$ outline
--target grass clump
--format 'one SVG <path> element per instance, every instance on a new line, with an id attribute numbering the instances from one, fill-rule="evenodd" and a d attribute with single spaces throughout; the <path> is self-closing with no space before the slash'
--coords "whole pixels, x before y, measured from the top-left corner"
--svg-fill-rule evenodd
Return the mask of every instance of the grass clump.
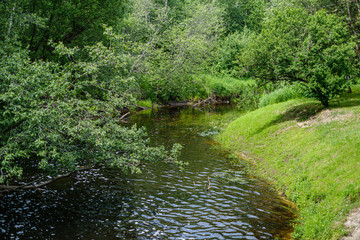
<path id="1" fill-rule="evenodd" d="M 154 107 L 154 103 L 149 99 L 145 99 L 147 100 L 138 100 L 136 103 L 137 105 L 142 107 L 145 108 L 152 108 Z"/>
<path id="2" fill-rule="evenodd" d="M 208 96 L 210 95 L 214 95 L 223 98 L 229 98 L 239 96 L 244 90 L 245 89 L 250 87 L 251 86 L 255 86 L 255 80 L 248 78 L 237 79 L 226 75 L 212 75 L 208 74 L 210 75 L 201 75 L 197 77 L 202 80 L 204 84 L 204 88 Z"/>
<path id="3" fill-rule="evenodd" d="M 270 93 L 262 95 L 259 101 L 259 107 L 264 107 L 268 105 L 279 103 L 294 99 L 300 98 L 302 97 L 299 91 L 296 87 L 297 86 L 286 86 L 284 87 L 276 90 Z"/>
<path id="4" fill-rule="evenodd" d="M 326 109 L 318 102 L 313 100 L 298 99 L 271 105 L 261 108 L 242 116 L 233 122 L 218 136 L 218 140 L 227 148 L 246 156 L 253 165 L 251 169 L 257 174 L 273 181 L 277 188 L 286 194 L 289 199 L 295 202 L 298 208 L 298 214 L 293 235 L 294 239 L 336 239 L 345 233 L 342 226 L 347 213 L 354 207 L 359 205 L 360 181 L 360 164 L 359 160 L 360 152 L 360 86 L 354 86 L 352 94 L 346 94 L 331 103 L 330 108 Z"/>

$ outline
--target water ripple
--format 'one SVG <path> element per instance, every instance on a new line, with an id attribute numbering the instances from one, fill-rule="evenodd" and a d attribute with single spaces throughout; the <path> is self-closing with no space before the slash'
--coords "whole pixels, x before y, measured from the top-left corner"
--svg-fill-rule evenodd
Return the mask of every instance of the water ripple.
<path id="1" fill-rule="evenodd" d="M 190 116 L 193 122 L 195 116 L 202 119 L 207 113 L 198 113 L 191 110 L 171 110 L 160 112 L 152 116 L 150 122 L 148 116 L 139 117 L 133 121 L 150 129 L 150 135 L 156 136 L 159 144 L 171 145 L 174 141 L 182 143 L 185 147 L 181 158 L 191 164 L 182 172 L 176 167 L 161 163 L 145 167 L 142 175 L 134 175 L 125 176 L 117 170 L 103 169 L 79 173 L 75 179 L 63 179 L 47 188 L 44 192 L 32 191 L 7 195 L 0 199 L 0 239 L 272 239 L 280 237 L 282 233 L 291 231 L 290 223 L 292 215 L 287 206 L 267 184 L 248 176 L 241 167 L 232 165 L 226 155 L 206 143 L 208 135 L 213 134 L 215 128 L 196 123 L 189 124 L 185 119 Z"/>

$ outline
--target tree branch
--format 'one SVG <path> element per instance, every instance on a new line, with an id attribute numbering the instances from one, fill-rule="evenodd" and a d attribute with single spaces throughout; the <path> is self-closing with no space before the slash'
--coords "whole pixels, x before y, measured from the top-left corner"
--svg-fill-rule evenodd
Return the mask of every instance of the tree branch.
<path id="1" fill-rule="evenodd" d="M 126 113 L 119 118 L 119 120 L 123 120 L 124 118 L 130 114 L 130 112 L 128 112 Z"/>
<path id="2" fill-rule="evenodd" d="M 5 134 L 10 131 L 16 128 L 24 122 L 27 120 L 25 119 L 23 119 L 19 121 L 10 126 L 6 129 L 0 132 L 2 132 L 2 134 Z"/>
<path id="3" fill-rule="evenodd" d="M 213 100 L 212 96 L 208 97 L 208 98 L 197 103 L 192 105 L 193 108 L 199 105 L 201 105 L 210 101 Z"/>
<path id="4" fill-rule="evenodd" d="M 69 177 L 73 175 L 78 172 L 83 171 L 89 170 L 93 168 L 93 166 L 90 167 L 82 168 L 78 170 L 65 174 L 54 177 L 47 181 L 39 183 L 40 184 L 33 184 L 37 181 L 36 180 L 32 182 L 17 186 L 12 186 L 0 185 L 0 193 L 17 191 L 22 190 L 37 189 L 41 187 L 45 186 L 56 181 L 60 179 Z"/>

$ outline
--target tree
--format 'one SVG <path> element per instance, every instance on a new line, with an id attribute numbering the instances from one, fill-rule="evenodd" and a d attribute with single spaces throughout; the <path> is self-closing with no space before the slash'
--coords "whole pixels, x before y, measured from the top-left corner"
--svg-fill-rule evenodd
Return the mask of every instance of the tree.
<path id="1" fill-rule="evenodd" d="M 242 70 L 238 68 L 239 55 L 240 55 L 246 45 L 246 41 L 251 41 L 252 36 L 261 31 L 262 24 L 268 0 L 221 0 L 216 2 L 220 7 L 224 9 L 224 19 L 225 33 L 218 43 L 217 51 L 219 52 L 217 57 L 214 61 L 215 70 L 223 74 L 229 74 L 233 76 L 241 76 Z"/>
<path id="2" fill-rule="evenodd" d="M 324 9 L 335 14 L 343 19 L 347 24 L 350 30 L 348 33 L 354 37 L 357 56 L 360 60 L 360 48 L 359 44 L 360 34 L 360 1 L 358 0 L 296 0 L 295 2 L 299 5 L 304 7 L 309 11 L 315 12 L 321 9 Z"/>
<path id="3" fill-rule="evenodd" d="M 194 75 L 204 70 L 212 61 L 216 52 L 217 41 L 222 33 L 222 10 L 212 3 L 202 3 L 194 2 L 188 3 L 183 6 L 183 15 L 181 19 L 170 18 L 172 17 L 171 7 L 169 12 L 165 11 L 164 5 L 158 5 L 150 0 L 136 0 L 134 3 L 134 10 L 125 20 L 122 27 L 121 32 L 126 34 L 123 41 L 129 46 L 127 51 L 129 56 L 129 72 L 128 76 L 132 76 L 136 78 L 142 88 L 144 96 L 153 100 L 158 101 L 166 102 L 174 100 L 182 100 L 194 96 L 198 88 L 198 82 L 194 79 Z M 142 8 L 135 6 L 142 5 Z"/>
<path id="4" fill-rule="evenodd" d="M 55 0 L 32 0 L 28 1 L 22 0 L 8 0 L 0 2 L 0 8 L 2 10 L 2 19 L 0 19 L 1 26 L 7 26 L 2 30 L 0 30 L 0 39 L 6 37 L 12 37 L 18 39 L 24 47 L 28 47 L 31 59 L 47 59 L 52 58 L 52 54 L 53 48 L 48 44 L 50 40 L 54 42 L 62 42 L 69 47 L 78 46 L 82 47 L 86 45 L 93 44 L 98 41 L 104 40 L 102 24 L 113 25 L 122 18 L 127 9 L 125 7 L 128 0 L 106 0 L 102 1 L 96 0 L 71 0 L 67 1 Z M 11 29 L 17 29 L 17 32 L 7 33 Z"/>
<path id="5" fill-rule="evenodd" d="M 296 7 L 288 3 L 284 3 L 279 6 L 275 6 L 268 11 L 267 19 L 264 23 L 261 33 L 248 47 L 241 56 L 241 61 L 245 68 L 251 72 L 251 74 L 265 81 L 279 81 L 298 82 L 302 83 L 306 90 L 306 95 L 318 99 L 327 108 L 329 104 L 329 100 L 335 97 L 345 89 L 349 83 L 349 79 L 355 78 L 357 71 L 354 61 L 355 55 L 355 44 L 349 36 L 347 27 L 343 21 L 335 15 L 327 13 L 323 10 L 311 13 L 300 7 Z"/>
<path id="6" fill-rule="evenodd" d="M 3 43 L 0 46 L 0 80 L 0 184 L 7 184 L 18 178 L 31 166 L 38 167 L 44 171 L 44 176 L 31 184 L 23 184 L 19 186 L 0 186 L 0 192 L 41 186 L 64 176 L 68 176 L 77 171 L 100 166 L 117 167 L 126 172 L 139 172 L 141 164 L 154 161 L 165 160 L 175 161 L 181 147 L 176 144 L 170 153 L 163 147 L 150 147 L 144 129 L 135 127 L 127 128 L 121 125 L 121 120 L 125 110 L 133 100 L 132 91 L 136 85 L 133 79 L 120 76 L 124 66 L 123 59 L 113 53 L 113 49 L 100 43 L 87 47 L 82 51 L 88 55 L 88 61 L 77 60 L 76 56 L 81 49 L 77 48 L 68 48 L 61 44 L 54 45 L 55 53 L 73 59 L 63 66 L 55 62 L 29 61 L 28 51 Z M 45 178 L 48 173 L 55 177 L 49 181 Z"/>
<path id="7" fill-rule="evenodd" d="M 261 30 L 261 25 L 264 15 L 266 7 L 267 0 L 218 0 L 219 5 L 225 9 L 224 20 L 224 25 L 225 23 L 227 33 L 242 32 L 246 26 L 250 30 L 257 32 Z"/>
<path id="8" fill-rule="evenodd" d="M 256 37 L 256 33 L 251 31 L 245 27 L 242 33 L 236 32 L 228 35 L 223 39 L 218 42 L 219 45 L 217 49 L 219 53 L 219 57 L 215 59 L 215 68 L 219 73 L 235 76 L 235 77 L 244 75 L 243 69 L 239 65 L 239 57 L 252 39 Z"/>

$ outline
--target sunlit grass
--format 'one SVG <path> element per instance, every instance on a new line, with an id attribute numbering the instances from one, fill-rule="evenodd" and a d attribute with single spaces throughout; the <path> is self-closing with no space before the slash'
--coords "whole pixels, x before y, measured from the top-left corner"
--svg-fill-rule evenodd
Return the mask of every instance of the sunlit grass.
<path id="1" fill-rule="evenodd" d="M 224 75 L 212 75 L 208 74 L 210 75 L 200 75 L 196 77 L 198 80 L 203 82 L 204 84 L 204 89 L 205 91 L 208 95 L 213 94 L 219 97 L 235 97 L 240 95 L 244 90 L 244 89 L 249 87 L 250 86 L 255 85 L 255 80 L 248 78 L 243 78 L 239 79 Z"/>
<path id="2" fill-rule="evenodd" d="M 293 99 L 302 98 L 300 93 L 299 92 L 295 87 L 289 86 L 285 86 L 285 87 L 278 89 L 268 94 L 266 94 L 262 95 L 259 101 L 259 107 L 264 107 L 268 105 L 274 104 L 287 101 Z"/>
<path id="3" fill-rule="evenodd" d="M 247 157 L 249 163 L 252 163 L 251 171 L 272 181 L 288 198 L 296 203 L 299 210 L 293 237 L 297 239 L 335 239 L 344 233 L 342 226 L 345 217 L 349 210 L 359 205 L 360 179 L 360 86 L 354 86 L 352 94 L 347 93 L 332 102 L 329 109 L 324 109 L 319 102 L 311 100 L 293 100 L 286 102 L 267 106 L 242 116 L 233 122 L 218 136 L 218 140 L 229 149 L 233 150 Z"/>

